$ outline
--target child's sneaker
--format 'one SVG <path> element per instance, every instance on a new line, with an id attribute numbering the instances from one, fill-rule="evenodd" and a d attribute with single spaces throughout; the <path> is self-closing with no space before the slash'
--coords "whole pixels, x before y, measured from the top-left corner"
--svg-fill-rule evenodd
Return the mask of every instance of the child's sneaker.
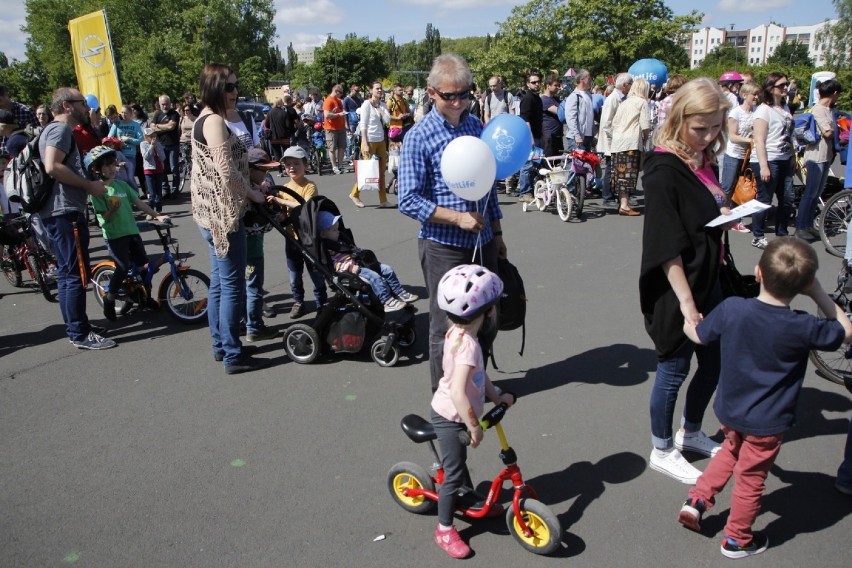
<path id="1" fill-rule="evenodd" d="M 763 237 L 759 237 L 761 238 L 753 238 L 751 244 L 751 246 L 755 247 L 759 249 L 765 249 L 768 244 L 767 238 Z"/>
<path id="2" fill-rule="evenodd" d="M 393 312 L 398 311 L 403 309 L 408 305 L 403 301 L 393 297 L 384 302 L 384 312 Z"/>
<path id="3" fill-rule="evenodd" d="M 649 462 L 651 469 L 660 472 L 685 484 L 694 485 L 701 474 L 701 471 L 692 466 L 681 454 L 676 448 L 664 453 L 659 450 L 653 449 Z"/>
<path id="4" fill-rule="evenodd" d="M 721 551 L 724 556 L 734 559 L 742 558 L 762 553 L 768 548 L 768 539 L 763 533 L 755 532 L 751 542 L 745 546 L 740 546 L 732 539 L 728 537 L 724 537 L 721 547 Z"/>
<path id="5" fill-rule="evenodd" d="M 115 321 L 117 318 L 115 308 L 115 300 L 111 299 L 107 296 L 103 296 L 103 312 L 105 317 L 110 321 Z"/>
<path id="6" fill-rule="evenodd" d="M 250 343 L 272 339 L 279 337 L 279 331 L 275 329 L 265 326 L 261 326 L 256 331 L 247 333 L 246 337 L 246 341 Z"/>
<path id="7" fill-rule="evenodd" d="M 471 552 L 470 547 L 462 540 L 455 527 L 451 527 L 448 531 L 443 531 L 437 528 L 434 534 L 434 539 L 435 543 L 452 557 L 458 559 L 466 558 Z"/>
<path id="8" fill-rule="evenodd" d="M 743 233 L 747 233 L 752 232 L 745 225 L 740 222 L 735 224 L 732 228 L 732 230 Z"/>
<path id="9" fill-rule="evenodd" d="M 674 437 L 674 446 L 680 451 L 689 451 L 702 454 L 708 457 L 714 457 L 719 450 L 721 446 L 701 431 L 686 433 L 682 431 L 677 431 Z"/>
<path id="10" fill-rule="evenodd" d="M 700 523 L 702 516 L 706 509 L 703 500 L 694 498 L 688 498 L 684 503 L 679 514 L 678 521 L 685 527 L 696 532 L 700 532 Z"/>
<path id="11" fill-rule="evenodd" d="M 397 295 L 400 300 L 407 303 L 412 303 L 418 300 L 420 297 L 415 294 L 411 293 L 407 291 L 403 291 L 403 292 Z"/>
<path id="12" fill-rule="evenodd" d="M 305 310 L 301 302 L 297 302 L 293 304 L 290 313 L 290 319 L 297 319 L 301 317 L 305 314 Z"/>

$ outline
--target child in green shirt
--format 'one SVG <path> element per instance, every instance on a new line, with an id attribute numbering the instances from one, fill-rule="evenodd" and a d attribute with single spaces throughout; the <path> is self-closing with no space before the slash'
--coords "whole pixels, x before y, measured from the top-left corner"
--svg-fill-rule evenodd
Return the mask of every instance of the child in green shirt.
<path id="1" fill-rule="evenodd" d="M 84 166 L 89 173 L 103 180 L 107 191 L 104 196 L 90 196 L 91 201 L 109 251 L 116 265 L 115 270 L 109 282 L 108 290 L 118 290 L 126 276 L 129 269 L 134 265 L 140 268 L 148 264 L 148 260 L 133 211 L 133 206 L 161 222 L 166 222 L 169 218 L 158 213 L 140 199 L 137 193 L 126 183 L 115 179 L 117 168 L 116 151 L 105 146 L 96 146 L 85 155 Z M 111 321 L 116 320 L 115 305 L 115 293 L 108 291 L 104 296 L 103 308 L 105 317 Z"/>

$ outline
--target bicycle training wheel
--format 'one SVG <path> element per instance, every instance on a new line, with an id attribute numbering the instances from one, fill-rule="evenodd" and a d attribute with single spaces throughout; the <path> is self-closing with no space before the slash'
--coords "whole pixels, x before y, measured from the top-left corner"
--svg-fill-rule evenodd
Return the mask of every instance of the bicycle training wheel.
<path id="1" fill-rule="evenodd" d="M 2 249 L 2 265 L 3 271 L 10 285 L 16 288 L 19 288 L 23 286 L 23 281 L 21 271 L 12 253 L 12 245 L 4 245 Z"/>
<path id="2" fill-rule="evenodd" d="M 105 265 L 96 269 L 91 277 L 93 293 L 100 308 L 103 308 L 104 299 L 103 298 L 109 286 L 109 283 L 114 273 L 114 266 Z M 119 290 L 116 294 L 116 313 L 125 313 L 132 303 L 126 300 L 127 296 L 123 290 Z"/>
<path id="3" fill-rule="evenodd" d="M 567 222 L 570 218 L 572 214 L 574 204 L 572 195 L 568 189 L 564 187 L 560 187 L 556 193 L 557 207 L 557 211 L 561 220 Z"/>
<path id="4" fill-rule="evenodd" d="M 831 197 L 826 203 L 819 217 L 819 230 L 822 241 L 827 251 L 834 256 L 843 257 L 845 252 L 848 227 L 852 213 L 852 190 L 844 190 Z"/>
<path id="5" fill-rule="evenodd" d="M 543 180 L 540 180 L 535 182 L 533 190 L 533 200 L 532 204 L 536 207 L 538 211 L 544 211 L 547 206 L 547 192 L 548 194 L 547 182 Z"/>
<path id="6" fill-rule="evenodd" d="M 585 174 L 576 174 L 575 185 L 575 193 L 576 203 L 574 209 L 574 213 L 577 219 L 582 219 L 584 203 L 587 187 L 587 180 Z"/>
<path id="7" fill-rule="evenodd" d="M 202 321 L 206 321 L 210 281 L 208 276 L 198 270 L 188 269 L 179 271 L 177 281 L 173 278 L 171 273 L 164 278 L 160 286 L 159 301 L 161 306 L 167 307 L 169 314 L 183 323 L 192 324 Z"/>
<path id="8" fill-rule="evenodd" d="M 507 525 L 512 535 L 519 544 L 528 551 L 535 554 L 544 555 L 550 554 L 557 549 L 561 541 L 562 530 L 559 520 L 545 505 L 534 499 L 521 499 L 520 506 L 520 513 L 524 522 L 531 531 L 530 537 L 524 534 L 511 506 L 507 508 L 506 519 Z"/>
<path id="9" fill-rule="evenodd" d="M 409 462 L 400 462 L 390 469 L 387 476 L 387 483 L 389 491 L 394 501 L 407 511 L 417 514 L 425 514 L 433 510 L 436 503 L 424 495 L 410 496 L 406 495 L 406 490 L 415 489 L 424 489 L 434 492 L 435 488 L 433 480 L 424 468 L 417 464 Z"/>

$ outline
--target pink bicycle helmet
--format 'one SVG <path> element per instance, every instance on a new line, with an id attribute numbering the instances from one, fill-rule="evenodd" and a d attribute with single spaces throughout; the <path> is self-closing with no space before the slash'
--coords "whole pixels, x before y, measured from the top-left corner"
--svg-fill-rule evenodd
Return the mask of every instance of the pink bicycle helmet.
<path id="1" fill-rule="evenodd" d="M 442 278 L 438 286 L 438 307 L 448 313 L 451 320 L 466 323 L 472 321 L 500 299 L 503 289 L 503 284 L 500 278 L 488 269 L 478 265 L 459 265 L 448 271 Z"/>
<path id="2" fill-rule="evenodd" d="M 744 80 L 738 72 L 734 71 L 727 71 L 721 74 L 719 79 L 719 83 L 721 84 L 742 83 Z"/>

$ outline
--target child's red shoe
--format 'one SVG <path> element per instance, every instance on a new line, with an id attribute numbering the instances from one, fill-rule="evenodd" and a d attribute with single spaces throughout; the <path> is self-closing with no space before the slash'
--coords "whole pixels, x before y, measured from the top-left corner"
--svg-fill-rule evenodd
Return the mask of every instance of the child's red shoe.
<path id="1" fill-rule="evenodd" d="M 445 551 L 452 557 L 458 559 L 466 558 L 471 552 L 470 547 L 462 540 L 455 527 L 451 527 L 448 531 L 443 531 L 437 528 L 434 535 L 434 539 L 437 545 Z"/>

